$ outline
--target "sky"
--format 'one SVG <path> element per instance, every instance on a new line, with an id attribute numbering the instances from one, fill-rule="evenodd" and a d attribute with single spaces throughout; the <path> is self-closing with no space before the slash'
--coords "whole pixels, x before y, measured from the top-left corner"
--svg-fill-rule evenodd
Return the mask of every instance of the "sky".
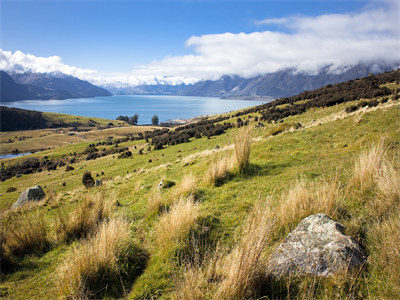
<path id="1" fill-rule="evenodd" d="M 0 0 L 1 25 L 0 46 L 0 69 L 8 71 L 61 72 L 99 84 L 132 85 L 151 83 L 190 83 L 206 79 L 217 79 L 224 75 L 237 75 L 251 77 L 287 68 L 302 72 L 315 73 L 321 67 L 329 66 L 331 72 L 340 72 L 347 67 L 362 62 L 380 62 L 391 64 L 400 62 L 400 0 L 173 0 L 85 0 Z"/>

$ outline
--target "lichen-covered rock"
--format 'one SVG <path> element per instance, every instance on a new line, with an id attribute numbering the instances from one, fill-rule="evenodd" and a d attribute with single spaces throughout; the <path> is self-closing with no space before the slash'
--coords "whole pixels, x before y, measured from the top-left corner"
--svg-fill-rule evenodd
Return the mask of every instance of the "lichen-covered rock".
<path id="1" fill-rule="evenodd" d="M 344 226 L 334 221 L 324 214 L 320 213 L 310 216 L 302 220 L 298 225 L 285 239 L 273 253 L 269 262 L 267 272 L 278 277 L 286 276 L 293 273 L 302 274 L 308 274 L 318 276 L 330 276 L 337 272 L 356 267 L 362 265 L 365 260 L 363 251 L 358 243 L 349 237 L 343 234 L 344 230 Z"/>
<path id="2" fill-rule="evenodd" d="M 42 200 L 45 196 L 45 192 L 44 191 L 40 185 L 38 185 L 29 188 L 22 192 L 19 197 L 17 201 L 12 205 L 12 208 L 18 208 L 30 201 L 38 201 Z"/>

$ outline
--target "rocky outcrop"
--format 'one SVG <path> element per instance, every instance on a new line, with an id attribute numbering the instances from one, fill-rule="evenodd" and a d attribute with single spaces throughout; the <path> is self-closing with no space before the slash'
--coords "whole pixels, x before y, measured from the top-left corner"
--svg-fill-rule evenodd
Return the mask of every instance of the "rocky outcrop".
<path id="1" fill-rule="evenodd" d="M 293 273 L 302 274 L 308 274 L 318 276 L 330 276 L 337 272 L 361 266 L 365 260 L 363 251 L 358 243 L 349 237 L 343 234 L 344 230 L 344 226 L 334 221 L 324 214 L 319 213 L 310 216 L 302 220 L 298 225 L 285 239 L 273 253 L 269 262 L 267 272 L 278 277 L 286 276 Z"/>
<path id="2" fill-rule="evenodd" d="M 18 208 L 25 204 L 26 203 L 32 201 L 38 201 L 42 200 L 45 196 L 45 193 L 41 186 L 37 185 L 29 188 L 22 192 L 19 197 L 17 201 L 12 205 L 12 208 Z"/>

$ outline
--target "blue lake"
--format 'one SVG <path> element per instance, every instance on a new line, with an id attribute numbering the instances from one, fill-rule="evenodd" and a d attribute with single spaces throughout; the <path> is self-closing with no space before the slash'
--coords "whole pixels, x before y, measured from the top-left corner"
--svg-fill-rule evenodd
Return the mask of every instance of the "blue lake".
<path id="1" fill-rule="evenodd" d="M 153 115 L 157 114 L 161 123 L 173 119 L 188 119 L 196 116 L 227 112 L 261 104 L 267 101 L 258 101 L 232 100 L 207 97 L 175 96 L 152 96 L 130 95 L 115 95 L 117 96 L 58 100 L 28 100 L 0 104 L 6 106 L 39 111 L 61 113 L 90 117 L 97 117 L 115 120 L 120 115 L 127 116 L 131 116 L 136 113 L 139 115 L 139 124 L 150 124 Z"/>

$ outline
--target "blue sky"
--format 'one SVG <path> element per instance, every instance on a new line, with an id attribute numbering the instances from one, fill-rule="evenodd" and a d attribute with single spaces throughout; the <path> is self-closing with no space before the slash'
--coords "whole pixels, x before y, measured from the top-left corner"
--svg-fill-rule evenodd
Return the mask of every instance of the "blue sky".
<path id="1" fill-rule="evenodd" d="M 237 69 L 226 67 L 232 64 L 238 65 L 239 57 L 228 57 L 237 48 L 239 53 L 251 63 L 258 56 L 257 51 L 246 53 L 246 46 L 258 48 L 276 43 L 277 47 L 265 47 L 266 51 L 276 51 L 280 52 L 290 46 L 290 36 L 296 38 L 300 42 L 311 33 L 305 24 L 317 20 L 316 24 L 322 24 L 321 28 L 333 21 L 349 20 L 348 26 L 355 27 L 369 19 L 365 13 L 381 10 L 391 16 L 376 15 L 372 17 L 372 22 L 391 21 L 398 12 L 398 0 L 378 1 L 357 0 L 351 1 L 325 1 L 321 0 L 307 1 L 296 0 L 234 1 L 193 1 L 189 0 L 173 1 L 93 1 L 57 1 L 39 1 L 1 0 L 1 50 L 13 52 L 17 51 L 39 58 L 58 57 L 60 61 L 51 65 L 62 64 L 80 69 L 93 71 L 92 76 L 96 73 L 100 77 L 110 73 L 127 74 L 131 76 L 160 76 L 186 78 L 191 76 L 190 70 L 203 70 L 193 73 L 193 79 L 209 78 L 215 64 L 215 75 L 219 76 L 224 73 L 238 73 Z M 272 53 L 263 58 L 263 62 L 251 67 L 251 72 L 242 76 L 271 71 L 293 64 L 299 65 L 304 56 L 290 53 L 283 60 Z M 399 31 L 399 23 L 394 21 L 392 33 L 386 27 L 376 32 L 363 30 L 353 33 L 352 38 L 368 39 L 368 35 L 373 36 L 380 35 L 376 41 L 388 48 L 386 53 L 390 56 L 394 49 Z M 338 54 L 321 55 L 320 64 L 343 59 L 339 56 L 352 49 L 346 48 Z M 314 30 L 309 40 L 311 48 L 316 46 L 318 36 L 327 35 L 323 32 Z M 365 54 L 368 59 L 386 55 L 382 51 L 377 54 Z M 225 46 L 228 50 L 226 59 L 223 59 Z M 310 63 L 302 69 L 317 67 Z M 27 61 L 26 57 L 18 61 L 23 65 Z M 331 33 L 333 28 L 326 28 L 327 32 Z M 257 38 L 256 33 L 265 33 Z M 352 59 L 345 58 L 343 64 Z M 262 40 L 259 45 L 256 40 Z M 359 19 L 353 17 L 360 15 Z"/>

